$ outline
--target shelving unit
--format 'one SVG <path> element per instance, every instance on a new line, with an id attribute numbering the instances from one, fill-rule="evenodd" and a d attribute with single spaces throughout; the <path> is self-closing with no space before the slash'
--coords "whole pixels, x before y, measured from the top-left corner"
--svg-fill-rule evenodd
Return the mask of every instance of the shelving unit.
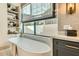
<path id="1" fill-rule="evenodd" d="M 8 18 L 8 34 L 17 34 L 19 31 L 19 6 L 17 6 L 13 4 L 8 3 L 7 6 Z"/>

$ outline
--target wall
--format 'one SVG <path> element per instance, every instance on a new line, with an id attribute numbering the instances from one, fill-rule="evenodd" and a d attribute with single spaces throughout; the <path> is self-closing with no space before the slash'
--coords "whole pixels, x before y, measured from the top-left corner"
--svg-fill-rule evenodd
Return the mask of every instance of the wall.
<path id="1" fill-rule="evenodd" d="M 7 41 L 7 4 L 6 3 L 4 4 L 5 3 L 0 3 L 0 44 L 6 41 Z"/>
<path id="2" fill-rule="evenodd" d="M 78 35 L 79 33 L 79 4 L 76 4 L 76 13 L 75 13 L 71 15 L 66 13 L 66 4 L 64 3 L 62 3 L 58 5 L 58 20 L 59 24 L 58 25 L 59 29 L 58 27 L 59 31 L 62 31 L 63 30 L 63 26 L 69 24 L 71 25 L 73 29 L 78 30 Z"/>

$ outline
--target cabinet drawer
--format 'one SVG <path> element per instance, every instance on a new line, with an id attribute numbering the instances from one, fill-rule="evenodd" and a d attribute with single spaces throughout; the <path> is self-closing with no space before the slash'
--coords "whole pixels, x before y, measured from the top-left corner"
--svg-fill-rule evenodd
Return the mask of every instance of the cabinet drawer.
<path id="1" fill-rule="evenodd" d="M 54 43 L 55 45 L 64 46 L 76 49 L 79 49 L 78 46 L 79 48 L 79 43 L 77 42 L 68 41 L 59 39 L 54 39 Z"/>
<path id="2" fill-rule="evenodd" d="M 55 39 L 55 37 L 53 43 L 54 53 L 58 53 L 56 54 L 61 53 L 63 54 L 58 54 L 61 55 L 66 55 L 70 54 L 71 55 L 79 55 L 79 43 L 77 42 L 68 41 L 59 39 Z M 56 48 L 56 52 L 55 50 Z M 60 53 L 60 51 L 61 51 L 61 52 Z M 63 52 L 64 53 L 62 53 L 62 52 Z M 68 53 L 68 54 L 67 54 L 67 53 Z"/>

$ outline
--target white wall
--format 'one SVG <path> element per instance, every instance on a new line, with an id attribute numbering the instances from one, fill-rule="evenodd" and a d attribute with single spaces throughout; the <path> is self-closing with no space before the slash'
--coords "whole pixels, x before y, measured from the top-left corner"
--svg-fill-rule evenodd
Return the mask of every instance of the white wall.
<path id="1" fill-rule="evenodd" d="M 6 41 L 7 41 L 7 4 L 5 3 L 0 3 L 0 43 L 2 43 Z"/>
<path id="2" fill-rule="evenodd" d="M 58 13 L 59 17 L 58 18 L 59 22 L 58 26 L 59 24 L 59 31 L 65 30 L 63 29 L 64 25 L 66 25 L 70 24 L 72 27 L 72 29 L 77 30 L 78 30 L 78 36 L 79 34 L 79 3 L 76 4 L 76 12 L 75 13 L 71 15 L 66 13 L 66 4 L 64 3 L 60 3 L 58 6 Z"/>

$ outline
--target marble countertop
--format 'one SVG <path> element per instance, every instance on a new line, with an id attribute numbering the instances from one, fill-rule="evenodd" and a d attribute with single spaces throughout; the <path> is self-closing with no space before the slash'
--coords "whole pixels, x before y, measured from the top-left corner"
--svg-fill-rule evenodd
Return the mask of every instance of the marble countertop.
<path id="1" fill-rule="evenodd" d="M 57 33 L 59 34 L 55 34 L 51 37 L 54 38 L 64 40 L 70 41 L 79 42 L 79 36 L 66 36 L 68 35 Z"/>

